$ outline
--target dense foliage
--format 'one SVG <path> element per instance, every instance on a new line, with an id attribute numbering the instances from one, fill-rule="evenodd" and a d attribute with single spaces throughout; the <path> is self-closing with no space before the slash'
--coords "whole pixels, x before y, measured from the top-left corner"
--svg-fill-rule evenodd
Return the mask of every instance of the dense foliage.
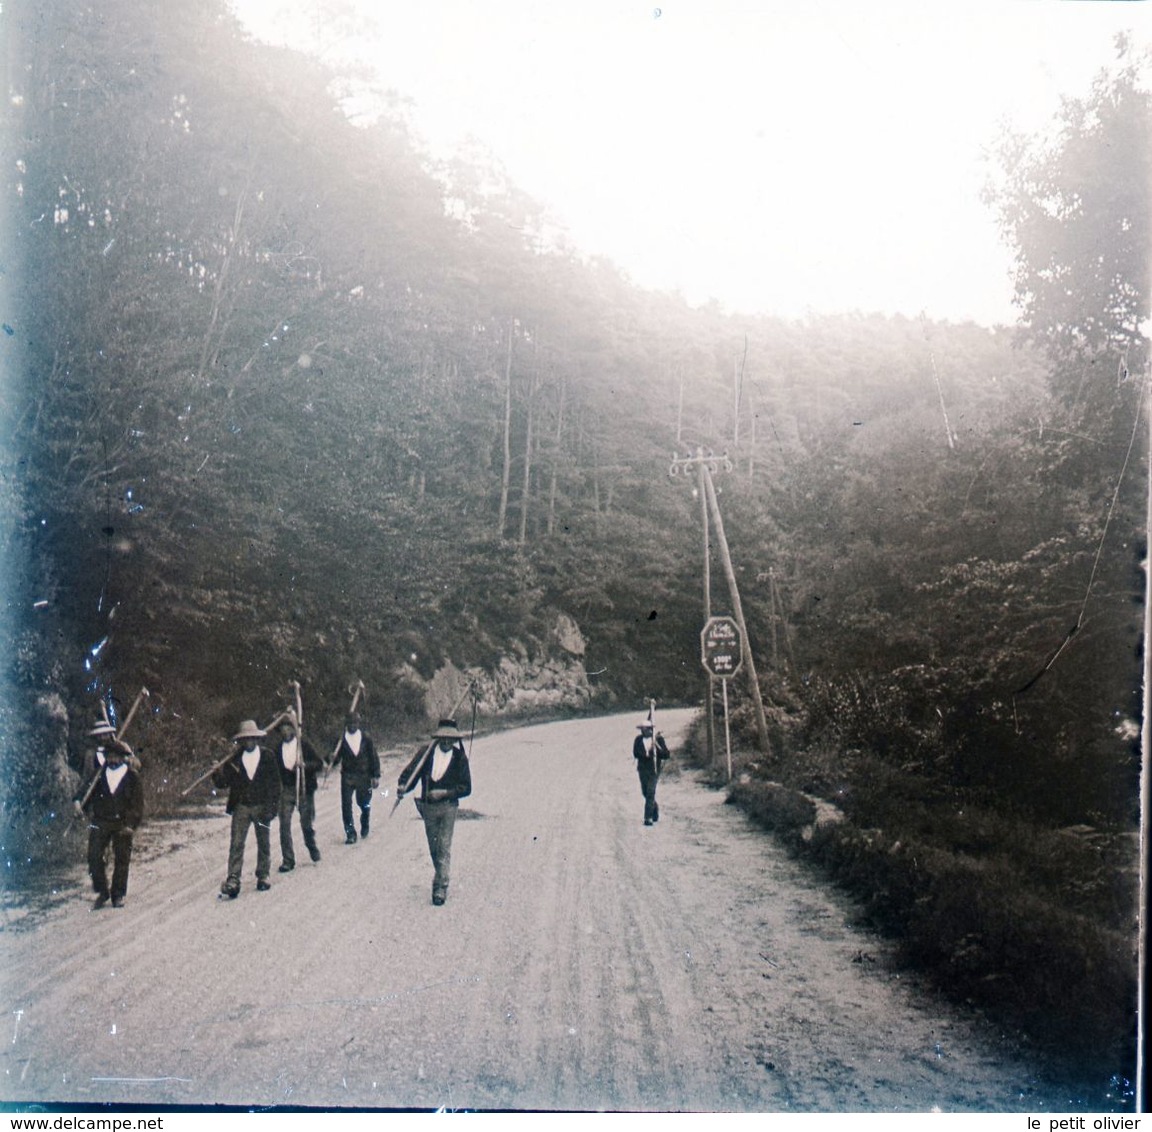
<path id="1" fill-rule="evenodd" d="M 338 78 L 305 57 L 245 41 L 222 0 L 159 7 L 128 0 L 76 4 L 19 2 L 4 6 L 10 96 L 5 110 L 6 280 L 19 279 L 17 311 L 5 322 L 4 471 L 11 634 L 2 726 L 5 828 L 39 822 L 58 804 L 100 701 L 121 714 L 141 684 L 153 692 L 138 738 L 156 793 L 240 717 L 271 714 L 288 679 L 300 679 L 313 718 L 339 718 L 349 679 L 365 680 L 377 728 L 403 727 L 423 713 L 418 684 L 447 661 L 490 669 L 512 650 L 541 650 L 556 611 L 579 623 L 596 692 L 617 703 L 700 699 L 701 516 L 691 483 L 667 475 L 672 454 L 700 446 L 731 454 L 733 471 L 716 479 L 771 724 L 772 752 L 756 754 L 759 772 L 842 798 L 862 825 L 900 825 L 883 798 L 927 798 L 940 814 L 974 806 L 998 820 L 1130 832 L 1137 818 L 1143 433 L 1137 429 L 1147 363 L 1148 184 L 1148 102 L 1141 62 L 1125 55 L 1085 101 L 1064 108 L 1064 132 L 1045 149 L 1008 137 L 991 197 L 1017 248 L 1025 344 L 1012 331 L 855 313 L 794 321 L 736 316 L 637 289 L 611 263 L 584 260 L 492 163 L 434 163 L 406 129 L 403 104 L 378 91 L 379 118 L 354 126 L 341 111 Z M 1121 898 L 1093 910 L 1108 930 L 1127 930 L 1134 909 Z M 745 749 L 755 734 L 737 681 L 735 727 Z M 1103 153 L 1121 154 L 1129 175 L 1114 177 Z"/>

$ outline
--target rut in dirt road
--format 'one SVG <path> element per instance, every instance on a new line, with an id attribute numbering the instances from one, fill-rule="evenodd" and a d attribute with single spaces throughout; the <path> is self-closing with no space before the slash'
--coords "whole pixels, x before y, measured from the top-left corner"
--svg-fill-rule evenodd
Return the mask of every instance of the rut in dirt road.
<path id="1" fill-rule="evenodd" d="M 448 903 L 430 904 L 432 869 L 421 823 L 408 800 L 389 818 L 397 774 L 411 751 L 386 752 L 370 839 L 343 845 L 338 788 L 318 792 L 316 824 L 323 860 L 274 877 L 271 892 L 256 893 L 250 855 L 239 900 L 217 900 L 228 846 L 226 818 L 145 824 L 126 908 L 92 912 L 84 895 L 25 922 L 10 920 L 3 935 L 3 1003 L 13 1031 L 4 1049 L 1 1098 L 7 1102 L 416 1108 L 707 1111 L 1067 1111 L 1071 1101 L 1043 1088 L 966 1020 L 908 986 L 885 962 L 883 944 L 849 925 L 851 908 L 674 761 L 659 786 L 660 822 L 647 828 L 631 748 L 638 718 L 627 715 L 535 726 L 476 739 L 472 753 L 473 794 L 460 806 Z M 674 753 L 693 712 L 664 711 L 658 720 Z"/>

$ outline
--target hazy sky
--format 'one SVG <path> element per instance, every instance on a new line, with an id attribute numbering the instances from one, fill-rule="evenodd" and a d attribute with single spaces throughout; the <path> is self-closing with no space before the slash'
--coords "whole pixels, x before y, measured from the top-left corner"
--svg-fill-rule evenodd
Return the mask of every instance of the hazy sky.
<path id="1" fill-rule="evenodd" d="M 337 43 L 313 0 L 234 0 L 254 33 L 310 49 L 351 50 L 372 61 L 387 84 L 415 100 L 415 125 L 437 151 L 446 151 L 471 133 L 494 152 L 519 187 L 547 205 L 580 249 L 614 259 L 639 285 L 680 290 L 691 303 L 716 298 L 728 309 L 792 315 L 841 310 L 897 312 L 988 323 L 1013 321 L 1008 253 L 979 194 L 989 173 L 981 157 L 1005 123 L 1030 131 L 1046 128 L 1063 95 L 1083 96 L 1099 69 L 1114 58 L 1113 35 L 1128 29 L 1138 44 L 1152 43 L 1152 6 L 1118 0 L 1032 0 L 887 2 L 670 0 L 660 6 L 590 0 L 568 5 L 520 0 L 354 0 L 377 20 L 381 37 Z"/>

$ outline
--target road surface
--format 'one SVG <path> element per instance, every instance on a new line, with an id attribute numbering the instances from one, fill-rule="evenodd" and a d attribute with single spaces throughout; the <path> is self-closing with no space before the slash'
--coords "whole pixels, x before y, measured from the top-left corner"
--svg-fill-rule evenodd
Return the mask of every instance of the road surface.
<path id="1" fill-rule="evenodd" d="M 475 739 L 472 757 L 474 792 L 460 807 L 448 903 L 430 905 L 431 868 L 422 826 L 409 799 L 389 818 L 396 777 L 409 751 L 386 751 L 371 837 L 351 847 L 343 843 L 336 776 L 317 794 L 321 863 L 311 865 L 296 833 L 298 868 L 281 876 L 275 827 L 271 892 L 255 892 L 255 845 L 250 840 L 242 894 L 235 902 L 217 899 L 227 853 L 228 823 L 219 800 L 207 819 L 147 823 L 141 830 L 126 908 L 91 911 L 78 839 L 73 887 L 22 914 L 10 907 L 0 940 L 0 996 L 10 1032 L 4 1034 L 0 1101 L 95 1104 L 651 1111 L 1068 1111 L 1072 1101 L 1045 1087 L 973 1020 L 953 1012 L 893 970 L 880 940 L 850 925 L 851 906 L 677 763 L 660 783 L 661 821 L 648 829 L 630 750 L 637 720 L 630 715 L 540 725 Z M 674 753 L 692 713 L 666 711 L 659 720 Z"/>

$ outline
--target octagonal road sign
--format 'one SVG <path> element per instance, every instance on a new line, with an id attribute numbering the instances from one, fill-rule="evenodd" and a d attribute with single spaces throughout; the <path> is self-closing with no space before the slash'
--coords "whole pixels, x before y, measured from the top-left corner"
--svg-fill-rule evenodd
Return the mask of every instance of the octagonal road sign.
<path id="1" fill-rule="evenodd" d="M 708 619 L 701 633 L 701 657 L 703 666 L 712 676 L 726 678 L 733 676 L 739 671 L 742 663 L 742 636 L 737 622 L 730 616 L 715 616 Z"/>

